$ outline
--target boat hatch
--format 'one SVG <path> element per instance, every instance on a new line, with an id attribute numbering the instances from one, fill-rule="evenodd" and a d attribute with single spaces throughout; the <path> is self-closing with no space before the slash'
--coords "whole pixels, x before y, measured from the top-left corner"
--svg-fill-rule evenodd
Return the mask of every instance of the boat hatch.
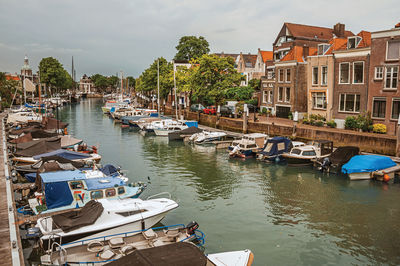
<path id="1" fill-rule="evenodd" d="M 141 213 L 143 213 L 147 211 L 146 209 L 139 209 L 141 210 L 137 210 L 122 212 L 116 212 L 116 214 L 126 217 L 134 215 Z"/>
<path id="2" fill-rule="evenodd" d="M 101 179 L 103 180 L 99 180 L 99 183 L 103 183 L 102 184 L 106 183 L 110 183 L 110 181 L 105 179 Z"/>

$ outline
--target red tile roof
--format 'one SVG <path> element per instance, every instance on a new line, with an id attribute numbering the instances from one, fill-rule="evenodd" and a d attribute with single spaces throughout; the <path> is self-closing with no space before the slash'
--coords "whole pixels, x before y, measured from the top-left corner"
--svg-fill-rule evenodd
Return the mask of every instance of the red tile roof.
<path id="1" fill-rule="evenodd" d="M 304 58 L 303 56 L 304 52 L 304 48 L 301 46 L 295 46 L 279 61 L 282 62 L 289 61 L 304 62 Z M 317 50 L 318 49 L 314 47 L 310 47 L 306 56 L 316 54 Z"/>
<path id="2" fill-rule="evenodd" d="M 371 45 L 371 32 L 363 31 L 361 31 L 361 32 L 357 34 L 358 37 L 359 35 L 362 39 L 357 47 L 358 48 L 370 47 Z"/>
<path id="3" fill-rule="evenodd" d="M 16 75 L 6 74 L 5 76 L 7 80 L 11 80 L 20 81 L 20 78 Z"/>
<path id="4" fill-rule="evenodd" d="M 290 23 L 284 23 L 292 35 L 295 37 L 313 38 L 329 40 L 333 37 L 333 29 L 331 28 L 322 27 L 306 25 Z M 345 31 L 345 37 L 351 36 L 355 35 L 350 31 Z"/>
<path id="5" fill-rule="evenodd" d="M 254 68 L 255 66 L 256 61 L 257 59 L 257 55 L 249 54 L 242 54 L 245 65 L 245 68 Z"/>
<path id="6" fill-rule="evenodd" d="M 262 59 L 264 63 L 269 60 L 272 60 L 273 58 L 273 52 L 271 51 L 264 51 L 260 50 L 260 51 L 262 58 Z"/>

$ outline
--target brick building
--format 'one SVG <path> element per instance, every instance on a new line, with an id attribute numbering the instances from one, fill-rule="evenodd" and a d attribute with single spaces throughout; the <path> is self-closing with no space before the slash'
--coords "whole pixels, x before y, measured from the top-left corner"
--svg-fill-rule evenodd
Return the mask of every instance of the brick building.
<path id="1" fill-rule="evenodd" d="M 271 51 L 265 51 L 258 49 L 258 51 L 254 69 L 254 71 L 251 75 L 251 79 L 261 79 L 262 76 L 265 76 L 266 72 L 266 63 L 267 61 L 271 61 L 273 57 L 273 52 Z"/>
<path id="2" fill-rule="evenodd" d="M 240 53 L 238 63 L 237 71 L 240 73 L 245 77 L 241 84 L 241 86 L 246 86 L 248 85 L 248 81 L 252 79 L 253 78 L 253 74 L 255 71 L 255 66 L 257 58 L 257 55 L 248 53 L 249 54 L 246 54 Z"/>
<path id="3" fill-rule="evenodd" d="M 395 27 L 395 28 L 387 30 L 374 32 L 371 35 L 371 55 L 369 73 L 369 83 L 368 108 L 371 112 L 374 123 L 382 123 L 387 126 L 388 134 L 395 134 L 397 126 L 400 110 L 399 72 L 400 58 L 400 22 Z"/>

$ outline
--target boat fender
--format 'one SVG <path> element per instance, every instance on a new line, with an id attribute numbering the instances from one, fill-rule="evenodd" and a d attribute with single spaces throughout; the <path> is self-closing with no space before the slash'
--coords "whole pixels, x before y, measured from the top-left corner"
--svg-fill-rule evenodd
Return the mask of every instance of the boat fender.
<path id="1" fill-rule="evenodd" d="M 197 222 L 193 221 L 189 222 L 191 223 L 188 223 L 187 227 L 186 225 L 187 232 L 189 235 L 193 235 L 195 232 L 195 230 L 199 228 L 199 224 Z"/>
<path id="2" fill-rule="evenodd" d="M 384 174 L 383 179 L 384 182 L 389 182 L 390 180 L 390 176 L 388 174 Z"/>

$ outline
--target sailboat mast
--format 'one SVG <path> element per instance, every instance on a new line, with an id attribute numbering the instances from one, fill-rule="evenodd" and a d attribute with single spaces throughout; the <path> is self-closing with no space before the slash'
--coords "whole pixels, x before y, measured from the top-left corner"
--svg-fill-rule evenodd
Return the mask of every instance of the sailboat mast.
<path id="1" fill-rule="evenodd" d="M 158 116 L 160 116 L 160 100 L 159 96 L 160 92 L 159 87 L 160 83 L 159 85 L 160 81 L 159 83 L 159 60 L 158 58 L 157 65 L 157 86 L 158 90 L 157 97 L 157 106 Z"/>

